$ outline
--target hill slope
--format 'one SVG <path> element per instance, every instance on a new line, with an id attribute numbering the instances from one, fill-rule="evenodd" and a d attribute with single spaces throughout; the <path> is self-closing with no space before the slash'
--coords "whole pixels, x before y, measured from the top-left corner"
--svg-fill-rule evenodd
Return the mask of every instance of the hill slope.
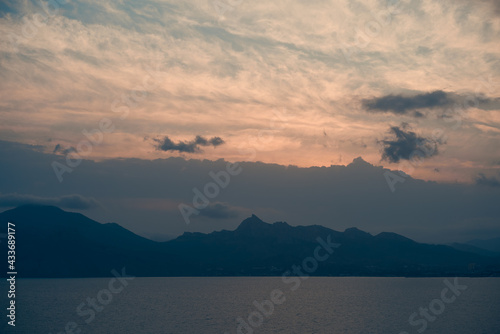
<path id="1" fill-rule="evenodd" d="M 93 277 L 110 276 L 110 270 L 124 267 L 134 276 L 188 276 L 281 275 L 295 264 L 299 265 L 307 258 L 311 257 L 320 244 L 336 243 L 340 246 L 310 274 L 317 275 L 425 276 L 474 275 L 495 275 L 499 270 L 500 259 L 457 249 L 450 246 L 422 244 L 394 233 L 383 232 L 375 236 L 355 228 L 339 232 L 318 225 L 293 227 L 283 222 L 267 224 L 254 215 L 244 220 L 235 231 L 219 231 L 208 234 L 188 233 L 168 242 L 155 242 L 139 236 L 115 224 L 101 224 L 77 213 L 67 212 L 55 207 L 45 206 L 24 206 L 0 213 L 0 222 L 4 227 L 8 221 L 16 223 L 16 260 L 19 277 Z M 0 246 L 6 252 L 6 242 Z"/>

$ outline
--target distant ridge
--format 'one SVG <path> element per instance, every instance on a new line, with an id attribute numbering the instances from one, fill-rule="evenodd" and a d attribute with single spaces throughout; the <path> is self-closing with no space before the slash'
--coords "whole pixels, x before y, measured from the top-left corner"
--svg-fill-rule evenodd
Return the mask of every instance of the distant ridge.
<path id="1" fill-rule="evenodd" d="M 474 252 L 478 248 L 458 249 L 450 246 L 422 244 L 395 233 L 383 232 L 375 236 L 353 227 L 340 232 L 319 225 L 303 226 L 290 226 L 286 222 L 266 223 L 255 215 L 245 219 L 234 231 L 218 231 L 207 234 L 187 232 L 172 241 L 156 242 L 139 236 L 114 223 L 102 224 L 90 219 L 79 213 L 67 212 L 52 206 L 27 205 L 0 213 L 0 222 L 4 224 L 9 221 L 16 223 L 17 259 L 19 277 L 96 277 L 109 276 L 111 270 L 125 267 L 133 276 L 228 276 L 281 275 L 292 265 L 300 263 L 312 254 L 318 244 L 318 238 L 341 245 L 315 270 L 314 275 L 323 276 L 447 276 L 455 275 L 482 276 L 500 275 L 500 257 Z M 0 246 L 5 252 L 7 245 L 4 241 Z"/>

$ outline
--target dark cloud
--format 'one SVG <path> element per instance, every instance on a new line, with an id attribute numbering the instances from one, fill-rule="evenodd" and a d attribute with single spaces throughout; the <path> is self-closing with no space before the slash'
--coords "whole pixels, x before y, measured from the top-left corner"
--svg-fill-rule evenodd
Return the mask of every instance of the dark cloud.
<path id="1" fill-rule="evenodd" d="M 222 138 L 218 137 L 212 137 L 209 141 L 211 145 L 216 146 L 218 146 L 224 143 L 224 140 Z"/>
<path id="2" fill-rule="evenodd" d="M 440 142 L 429 138 L 425 138 L 418 135 L 414 132 L 409 130 L 408 124 L 404 123 L 400 126 L 392 126 L 389 131 L 393 137 L 382 140 L 383 150 L 382 159 L 391 162 L 396 163 L 402 160 L 409 160 L 415 157 L 419 159 L 437 155 L 438 151 L 437 146 Z"/>
<path id="3" fill-rule="evenodd" d="M 485 110 L 497 110 L 500 106 L 500 99 L 487 97 L 481 94 L 472 93 L 464 94 L 451 93 L 439 90 L 431 92 L 417 94 L 412 96 L 396 95 L 389 95 L 368 99 L 364 99 L 361 101 L 364 108 L 370 112 L 390 112 L 397 115 L 409 115 L 417 118 L 424 117 L 425 113 L 419 110 L 425 109 L 442 108 L 446 107 L 450 109 L 449 111 L 458 110 L 464 110 L 473 107 Z"/>
<path id="4" fill-rule="evenodd" d="M 214 219 L 223 219 L 236 218 L 239 216 L 239 212 L 235 209 L 230 207 L 227 203 L 210 203 L 208 206 L 200 211 L 200 215 L 203 216 Z"/>
<path id="5" fill-rule="evenodd" d="M 484 186 L 495 187 L 500 187 L 500 180 L 499 180 L 495 177 L 488 177 L 484 174 L 483 173 L 479 173 L 476 177 L 475 179 L 475 183 L 478 185 Z"/>
<path id="6" fill-rule="evenodd" d="M 229 184 L 215 197 L 210 199 L 212 203 L 224 203 L 240 213 L 240 217 L 227 219 L 213 219 L 200 214 L 187 226 L 177 206 L 180 202 L 192 206 L 196 189 L 205 194 L 205 185 L 215 181 L 211 173 L 219 176 L 219 182 L 226 182 L 222 176 L 227 169 L 227 160 L 188 159 L 173 157 L 151 160 L 130 158 L 95 161 L 84 159 L 79 167 L 70 174 L 64 174 L 64 182 L 59 182 L 51 166 L 54 160 L 65 164 L 65 157 L 35 150 L 29 145 L 0 141 L 0 164 L 2 172 L 0 187 L 3 193 L 31 194 L 36 190 L 36 196 L 55 197 L 76 193 L 87 198 L 94 198 L 107 209 L 92 209 L 90 218 L 103 222 L 114 221 L 138 234 L 157 233 L 180 235 L 186 231 L 210 233 L 215 230 L 233 230 L 239 225 L 241 217 L 254 213 L 266 221 L 287 221 L 291 226 L 317 224 L 339 230 L 354 226 L 372 233 L 391 231 L 425 242 L 452 242 L 486 238 L 500 234 L 498 199 L 500 195 L 500 187 L 486 187 L 475 184 L 428 182 L 406 177 L 404 182 L 396 184 L 396 193 L 391 192 L 384 174 L 390 170 L 357 159 L 353 164 L 306 168 L 258 162 L 240 162 L 241 173 L 230 177 Z M 483 171 L 486 175 L 500 177 L 494 173 L 496 168 Z M 214 215 L 209 210 L 205 214 Z"/>
<path id="7" fill-rule="evenodd" d="M 197 153 L 202 152 L 199 146 L 209 146 L 211 145 L 215 147 L 221 145 L 225 143 L 223 139 L 219 137 L 214 137 L 207 139 L 203 137 L 198 135 L 194 140 L 186 142 L 187 141 L 180 141 L 177 143 L 173 142 L 167 135 L 162 139 L 152 139 L 158 143 L 156 146 L 157 150 L 166 151 L 176 151 L 186 153 Z"/>
<path id="8" fill-rule="evenodd" d="M 475 6 L 479 5 L 479 4 L 483 3 L 490 6 L 491 12 L 490 11 L 491 14 L 500 15 L 500 0 L 461 0 L 462 3 L 471 4 Z"/>
<path id="9" fill-rule="evenodd" d="M 439 90 L 433 92 L 414 95 L 414 96 L 391 95 L 370 99 L 366 99 L 362 100 L 363 105 L 368 111 L 377 112 L 391 112 L 395 114 L 408 115 L 412 115 L 415 117 L 421 117 L 424 115 L 415 109 L 423 109 L 447 106 L 454 102 L 449 93 Z"/>
<path id="10" fill-rule="evenodd" d="M 500 0 L 490 0 L 494 8 L 494 12 L 498 15 L 500 15 Z"/>
<path id="11" fill-rule="evenodd" d="M 93 198 L 86 198 L 77 194 L 58 197 L 42 197 L 31 195 L 19 194 L 13 193 L 15 194 L 0 194 L 0 207 L 12 207 L 29 204 L 47 205 L 51 205 L 69 209 L 84 210 L 99 207 L 99 203 Z"/>
<path id="12" fill-rule="evenodd" d="M 492 12 L 496 14 L 496 15 L 500 15 L 500 0 L 483 0 L 483 2 L 488 3 L 491 5 Z M 476 2 L 474 1 L 471 2 L 475 5 L 476 5 Z"/>
<path id="13" fill-rule="evenodd" d="M 74 147 L 70 147 L 64 150 L 60 144 L 57 144 L 54 148 L 53 153 L 63 153 L 61 154 L 66 155 L 71 152 L 76 152 L 76 149 Z"/>

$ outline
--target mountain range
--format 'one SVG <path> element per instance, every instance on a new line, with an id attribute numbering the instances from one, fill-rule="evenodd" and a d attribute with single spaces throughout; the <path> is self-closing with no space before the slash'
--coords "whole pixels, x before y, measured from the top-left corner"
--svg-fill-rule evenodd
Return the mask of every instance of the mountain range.
<path id="1" fill-rule="evenodd" d="M 481 241 L 474 244 L 435 245 L 416 242 L 398 234 L 385 232 L 375 235 L 353 228 L 340 232 L 319 225 L 303 226 L 291 226 L 284 222 L 268 224 L 254 215 L 246 219 L 233 231 L 222 230 L 207 234 L 187 232 L 171 241 L 157 242 L 139 236 L 115 223 L 101 224 L 79 213 L 67 212 L 53 206 L 26 205 L 0 213 L 0 226 L 6 226 L 8 221 L 14 223 L 16 230 L 16 267 L 19 277 L 34 278 L 99 277 L 111 276 L 111 270 L 126 267 L 127 274 L 138 276 L 280 276 L 296 265 L 310 264 L 319 246 L 324 258 L 309 273 L 316 276 L 500 276 L 500 253 L 494 251 L 495 243 L 491 242 L 493 250 L 480 248 Z M 7 242 L 0 238 L 2 254 L 7 254 Z M 334 251 L 329 254 L 325 245 L 335 244 Z M 8 271 L 2 269 L 2 276 Z"/>

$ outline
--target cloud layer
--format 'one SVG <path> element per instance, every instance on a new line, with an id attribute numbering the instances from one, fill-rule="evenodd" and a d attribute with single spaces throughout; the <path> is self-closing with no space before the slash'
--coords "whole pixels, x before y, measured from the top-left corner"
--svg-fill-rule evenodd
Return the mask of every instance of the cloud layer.
<path id="1" fill-rule="evenodd" d="M 483 173 L 479 173 L 475 179 L 476 184 L 478 185 L 492 187 L 500 187 L 500 180 L 493 176 L 489 177 L 488 177 Z"/>
<path id="2" fill-rule="evenodd" d="M 381 140 L 383 147 L 382 159 L 392 163 L 396 163 L 402 160 L 423 159 L 438 155 L 438 145 L 439 141 L 431 138 L 425 138 L 416 134 L 415 132 L 409 130 L 407 124 L 403 124 L 402 126 L 395 126 L 391 127 L 389 132 L 394 136 L 392 138 Z"/>
<path id="3" fill-rule="evenodd" d="M 444 107 L 453 103 L 453 100 L 449 98 L 448 94 L 440 90 L 429 93 L 419 94 L 413 96 L 391 95 L 370 99 L 365 99 L 362 101 L 365 108 L 366 108 L 370 111 L 379 112 L 392 112 L 395 114 L 400 114 L 405 115 L 411 112 L 417 117 L 422 116 L 422 113 L 418 112 L 418 109 L 423 109 L 440 107 Z"/>
<path id="4" fill-rule="evenodd" d="M 217 203 L 211 203 L 205 208 L 200 211 L 200 216 L 207 217 L 213 219 L 228 219 L 232 218 L 234 219 L 240 216 L 240 214 L 238 210 L 232 207 L 226 203 L 221 203 L 215 202 Z"/>
<path id="5" fill-rule="evenodd" d="M 228 178 L 221 175 L 228 169 L 226 160 L 187 159 L 172 157 L 153 160 L 135 159 L 111 159 L 100 161 L 83 160 L 80 166 L 71 173 L 64 175 L 64 182 L 59 183 L 50 164 L 55 160 L 64 164 L 65 158 L 59 155 L 37 151 L 30 146 L 0 141 L 0 164 L 2 168 L 2 190 L 4 194 L 2 205 L 17 205 L 33 202 L 83 209 L 88 217 L 104 222 L 117 222 L 137 233 L 146 235 L 159 234 L 179 235 L 186 231 L 210 232 L 216 230 L 236 228 L 243 218 L 255 214 L 267 221 L 286 221 L 293 225 L 306 225 L 319 224 L 339 230 L 355 226 L 373 233 L 392 231 L 423 241 L 449 242 L 491 237 L 500 234 L 498 197 L 500 199 L 500 187 L 487 187 L 473 182 L 475 174 L 469 176 L 470 184 L 428 182 L 410 177 L 395 185 L 396 191 L 392 193 L 384 176 L 389 170 L 357 158 L 347 166 L 311 167 L 305 168 L 257 162 L 243 162 L 239 164 L 241 172 Z M 216 195 L 206 196 L 210 204 L 191 216 L 191 224 L 186 224 L 179 209 L 179 204 L 192 205 L 197 193 L 213 193 L 214 184 L 222 185 Z M 77 188 L 79 196 L 69 197 Z M 399 175 L 395 166 L 391 172 Z M 213 175 L 219 175 L 217 182 Z M 403 129 L 406 134 L 410 129 Z"/>
<path id="6" fill-rule="evenodd" d="M 207 139 L 203 137 L 198 135 L 193 140 L 189 141 L 179 141 L 178 143 L 174 143 L 167 135 L 161 139 L 153 139 L 157 142 L 156 149 L 163 151 L 175 151 L 183 153 L 200 153 L 203 151 L 199 148 L 202 147 L 211 146 L 215 147 L 219 146 L 225 143 L 223 139 L 219 137 L 214 137 Z"/>
<path id="7" fill-rule="evenodd" d="M 68 2 L 47 14 L 35 0 L 8 3 L 0 9 L 1 76 L 0 91 L 0 139 L 47 146 L 51 152 L 56 144 L 64 148 L 75 147 L 87 137 L 81 132 L 97 130 L 102 119 L 111 119 L 116 130 L 106 134 L 102 144 L 94 146 L 89 158 L 100 160 L 120 157 L 158 159 L 166 154 L 142 139 L 168 132 L 170 142 L 164 141 L 169 152 L 191 151 L 203 146 L 189 144 L 196 134 L 216 133 L 227 142 L 216 150 L 205 149 L 199 156 L 208 159 L 245 160 L 252 149 L 258 152 L 254 159 L 266 162 L 307 166 L 328 166 L 335 163 L 347 164 L 360 154 L 373 164 L 379 161 L 378 141 L 389 125 L 407 121 L 424 134 L 438 128 L 450 129 L 447 150 L 417 171 L 421 177 L 463 181 L 470 178 L 470 173 L 489 165 L 490 156 L 499 159 L 498 143 L 500 136 L 499 90 L 500 22 L 495 1 L 399 1 L 395 11 L 394 2 L 371 0 L 304 3 L 290 0 L 272 2 L 243 2 L 222 14 L 215 10 L 212 1 L 154 1 L 101 3 L 89 0 Z M 442 105 L 470 93 L 488 97 L 490 102 L 466 108 L 459 129 L 440 118 Z M 436 175 L 432 170 L 447 167 L 449 171 Z M 285 117 L 275 118 L 275 110 L 283 111 Z M 45 17 L 43 24 L 35 25 L 41 14 Z M 425 112 L 425 106 L 438 112 Z"/>
<path id="8" fill-rule="evenodd" d="M 439 90 L 426 93 L 399 95 L 389 95 L 362 100 L 362 105 L 367 111 L 374 112 L 389 112 L 398 115 L 408 115 L 416 117 L 423 117 L 425 110 L 436 109 L 440 110 L 442 114 L 452 111 L 464 111 L 470 108 L 474 108 L 486 110 L 497 109 L 499 108 L 500 99 L 496 98 L 491 98 L 475 93 L 461 94 L 446 92 Z"/>
<path id="9" fill-rule="evenodd" d="M 61 208 L 80 210 L 85 210 L 97 208 L 101 205 L 93 198 L 86 198 L 80 195 L 75 194 L 73 195 L 66 195 L 58 197 L 46 197 L 23 194 L 10 193 L 12 194 L 0 194 L 0 207 L 15 207 L 28 204 L 57 206 Z"/>

